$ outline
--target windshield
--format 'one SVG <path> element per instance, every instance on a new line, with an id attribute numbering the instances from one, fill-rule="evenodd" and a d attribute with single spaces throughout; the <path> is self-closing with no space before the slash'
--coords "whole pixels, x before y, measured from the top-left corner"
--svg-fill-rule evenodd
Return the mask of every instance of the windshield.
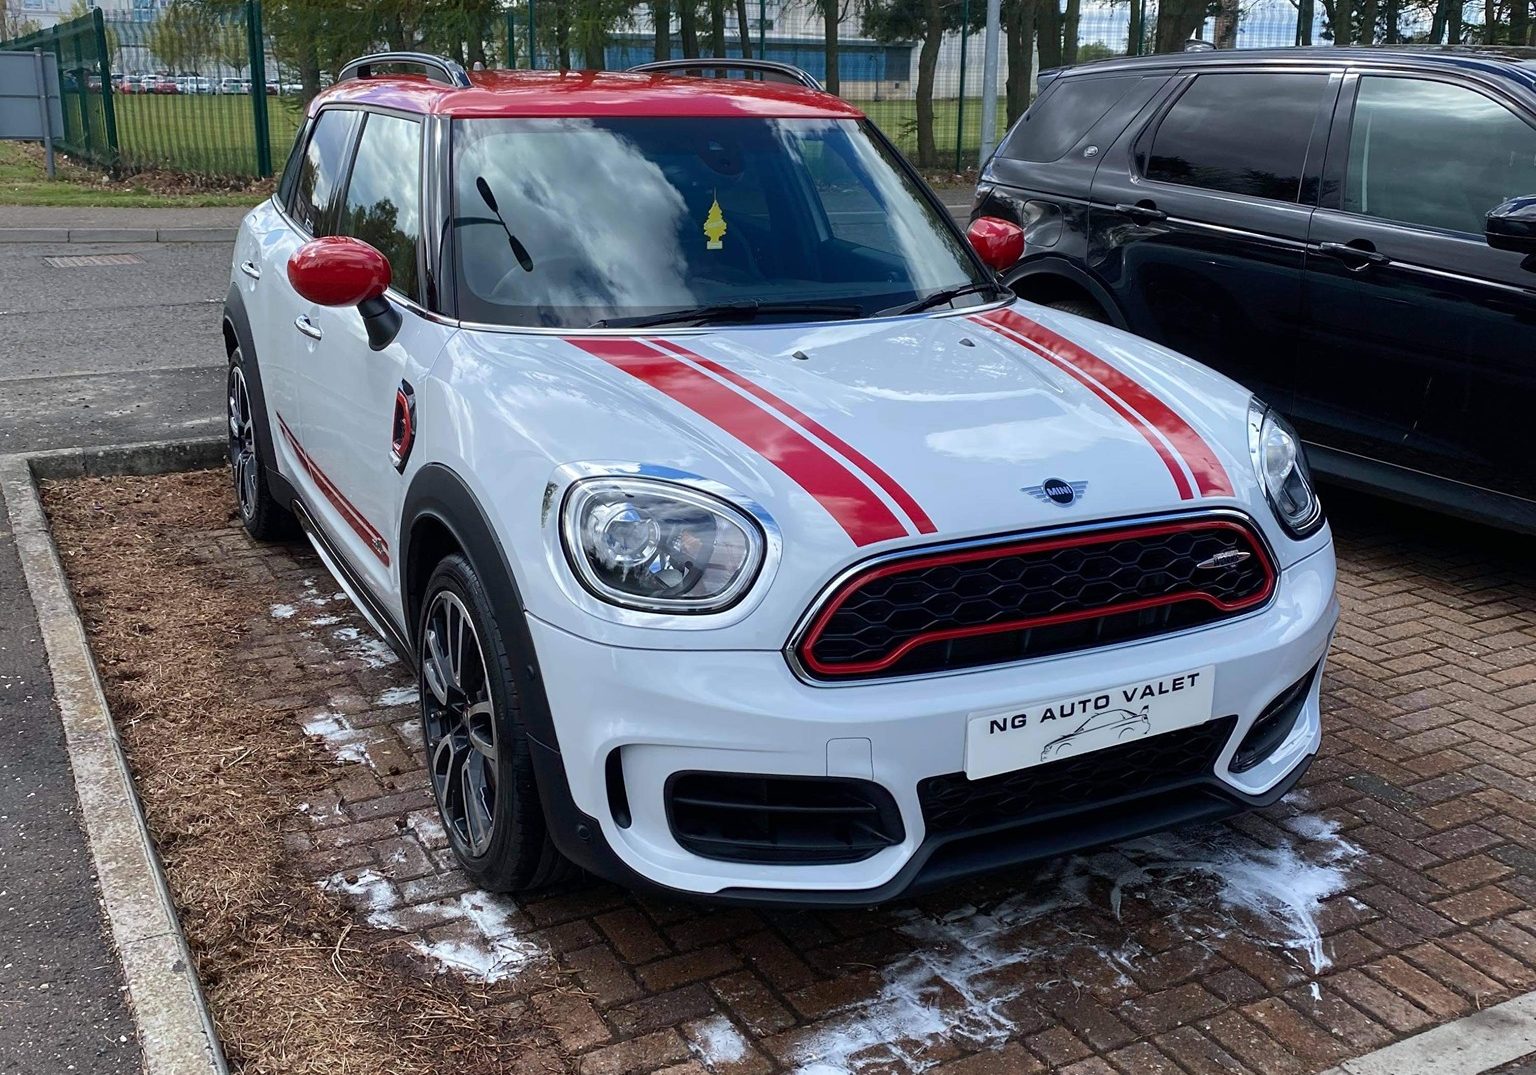
<path id="1" fill-rule="evenodd" d="M 479 119 L 454 122 L 454 243 L 460 317 L 466 321 L 511 325 L 585 328 L 602 321 L 641 320 L 704 307 L 750 308 L 755 321 L 870 316 L 956 289 L 990 284 L 955 234 L 858 120 L 604 117 L 579 119 Z M 987 301 L 985 292 L 943 300 L 958 307 Z"/>

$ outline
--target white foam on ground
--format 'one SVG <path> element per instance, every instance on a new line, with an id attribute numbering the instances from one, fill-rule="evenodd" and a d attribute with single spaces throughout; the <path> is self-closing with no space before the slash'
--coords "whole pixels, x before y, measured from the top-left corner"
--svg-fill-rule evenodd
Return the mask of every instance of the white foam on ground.
<path id="1" fill-rule="evenodd" d="M 695 1027 L 691 1047 L 698 1059 L 711 1070 L 717 1065 L 728 1065 L 738 1062 L 748 1054 L 749 1043 L 728 1017 L 718 1013 Z"/>
<path id="2" fill-rule="evenodd" d="M 542 949 L 514 934 L 510 903 L 485 893 L 471 892 L 433 906 L 444 921 L 433 930 L 462 923 L 455 936 L 434 941 L 417 933 L 409 941 L 413 949 L 440 967 L 480 981 L 495 982 L 512 977 L 531 961 L 542 957 Z M 377 871 L 370 869 L 351 874 L 337 874 L 319 884 L 322 889 L 344 897 L 375 928 L 406 932 L 406 913 L 394 884 Z"/>
<path id="3" fill-rule="evenodd" d="M 798 1075 L 828 1075 L 857 1071 L 868 1063 L 921 1073 L 936 1062 L 923 1052 L 927 1044 L 951 1040 L 979 1049 L 999 1045 L 1014 1033 L 1008 1005 L 1030 990 L 1058 984 L 1083 985 L 1043 972 L 1034 980 L 1004 971 L 1011 964 L 1036 961 L 1043 967 L 1061 966 L 1067 950 L 1087 945 L 1107 964 L 1132 967 L 1142 948 L 1133 936 L 1086 938 L 1047 927 L 1041 920 L 1055 913 L 1086 907 L 1107 910 L 1118 919 L 1126 898 L 1149 902 L 1157 914 L 1195 941 L 1218 941 L 1229 932 L 1242 932 L 1258 943 L 1281 947 L 1306 958 L 1315 974 L 1329 965 L 1316 918 L 1322 901 L 1345 890 L 1349 864 L 1361 854 L 1327 819 L 1303 815 L 1285 826 L 1298 840 L 1270 848 L 1226 826 L 1209 826 L 1151 836 L 1049 865 L 1029 888 L 983 909 L 961 908 L 940 917 L 910 908 L 895 927 L 914 942 L 914 950 L 881 969 L 882 987 L 871 999 L 851 1006 L 826 1030 L 805 1043 L 794 1061 Z"/>

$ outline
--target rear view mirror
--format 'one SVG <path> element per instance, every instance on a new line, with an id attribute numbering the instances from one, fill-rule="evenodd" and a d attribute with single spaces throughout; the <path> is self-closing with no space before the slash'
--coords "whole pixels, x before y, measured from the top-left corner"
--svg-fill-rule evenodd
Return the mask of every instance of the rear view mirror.
<path id="1" fill-rule="evenodd" d="M 1492 248 L 1526 254 L 1536 254 L 1536 194 L 1508 200 L 1487 214 L 1485 235 L 1488 243 Z"/>
<path id="2" fill-rule="evenodd" d="M 1009 268 L 1022 258 L 1025 246 L 1025 234 L 1020 226 L 1010 221 L 995 217 L 983 216 L 972 221 L 966 231 L 967 239 L 985 264 L 995 271 L 1002 272 Z"/>
<path id="3" fill-rule="evenodd" d="M 355 306 L 363 317 L 371 348 L 380 351 L 394 340 L 401 326 L 401 316 L 383 296 L 392 281 L 391 266 L 386 257 L 374 247 L 358 239 L 339 236 L 317 238 L 301 247 L 288 259 L 287 274 L 291 285 L 302 298 L 321 306 Z"/>

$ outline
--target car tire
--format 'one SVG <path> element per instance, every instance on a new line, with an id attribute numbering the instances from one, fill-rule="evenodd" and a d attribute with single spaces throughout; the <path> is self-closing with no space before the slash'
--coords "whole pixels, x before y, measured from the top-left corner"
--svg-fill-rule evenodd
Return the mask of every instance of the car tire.
<path id="1" fill-rule="evenodd" d="M 1108 324 L 1109 320 L 1102 309 L 1093 300 L 1083 299 L 1060 299 L 1044 303 L 1047 307 L 1063 312 L 1079 316 L 1091 321 Z"/>
<path id="2" fill-rule="evenodd" d="M 236 346 L 229 356 L 226 399 L 228 453 L 237 505 L 242 524 L 250 536 L 260 541 L 271 541 L 291 537 L 298 529 L 294 516 L 272 496 L 257 447 L 259 436 L 267 436 L 266 416 L 255 408 L 249 386 L 249 376 L 242 349 Z"/>
<path id="3" fill-rule="evenodd" d="M 427 581 L 417 637 L 418 686 L 429 777 L 439 813 L 456 858 L 479 887 L 492 892 L 520 892 L 543 887 L 577 872 L 552 843 L 538 793 L 527 731 L 513 674 L 508 642 L 486 590 L 470 561 L 455 553 L 440 561 Z"/>

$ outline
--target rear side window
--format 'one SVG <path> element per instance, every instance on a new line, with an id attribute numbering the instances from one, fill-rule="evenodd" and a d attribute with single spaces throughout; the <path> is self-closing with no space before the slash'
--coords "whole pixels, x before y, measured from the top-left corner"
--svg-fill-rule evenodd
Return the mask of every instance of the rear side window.
<path id="1" fill-rule="evenodd" d="M 1328 85 L 1326 74 L 1281 74 L 1233 73 L 1202 75 L 1181 95 L 1156 129 L 1145 169 L 1147 179 L 1288 202 L 1297 201 L 1313 126 Z"/>
<path id="2" fill-rule="evenodd" d="M 328 110 L 321 113 L 315 123 L 303 157 L 299 164 L 293 191 L 288 206 L 290 214 L 301 229 L 313 236 L 328 234 L 330 230 L 329 212 L 338 184 L 346 150 L 360 114 L 353 111 Z"/>
<path id="3" fill-rule="evenodd" d="M 383 253 L 391 264 L 393 289 L 411 298 L 417 298 L 417 248 L 421 232 L 420 205 L 421 151 L 419 122 L 376 112 L 367 117 L 359 142 L 350 177 L 339 229 L 340 234 L 362 239 Z"/>
<path id="4" fill-rule="evenodd" d="M 1054 86 L 1021 118 L 1007 138 L 999 153 L 1005 158 L 1041 163 L 1059 160 L 1140 80 L 1140 76 L 1058 79 Z"/>

